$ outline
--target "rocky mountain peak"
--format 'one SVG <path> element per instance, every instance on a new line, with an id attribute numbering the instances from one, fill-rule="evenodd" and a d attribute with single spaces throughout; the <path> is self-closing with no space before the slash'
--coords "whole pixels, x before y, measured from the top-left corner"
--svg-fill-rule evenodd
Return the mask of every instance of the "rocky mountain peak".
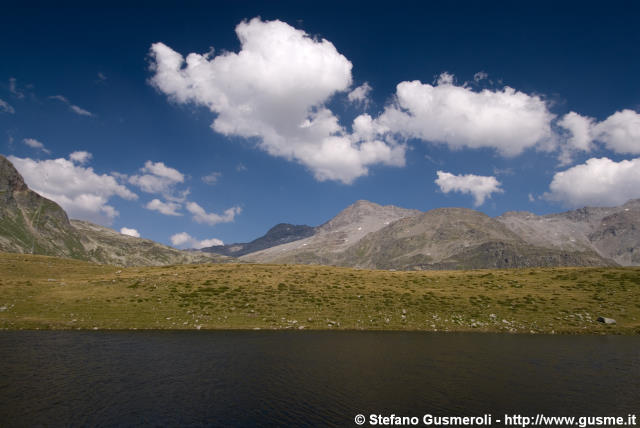
<path id="1" fill-rule="evenodd" d="M 420 211 L 401 208 L 396 206 L 390 205 L 383 206 L 366 200 L 359 200 L 343 210 L 331 220 L 318 227 L 321 232 L 328 232 L 353 226 L 364 227 L 372 231 L 370 225 L 387 225 L 401 218 L 407 217 L 420 214 Z M 380 227 L 374 227 L 375 231 Z"/>
<path id="2" fill-rule="evenodd" d="M 5 193 L 5 192 L 24 191 L 29 190 L 23 178 L 8 159 L 2 155 L 0 155 L 0 192 Z"/>

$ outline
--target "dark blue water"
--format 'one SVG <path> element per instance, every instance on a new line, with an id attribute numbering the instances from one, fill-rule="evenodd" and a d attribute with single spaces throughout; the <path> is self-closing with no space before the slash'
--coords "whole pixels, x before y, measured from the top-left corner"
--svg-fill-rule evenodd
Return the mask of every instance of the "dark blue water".
<path id="1" fill-rule="evenodd" d="M 354 426 L 354 415 L 376 413 L 421 416 L 426 413 L 445 415 L 472 415 L 509 413 L 559 415 L 622 415 L 640 412 L 640 337 L 405 333 L 396 332 L 0 332 L 0 426 Z"/>

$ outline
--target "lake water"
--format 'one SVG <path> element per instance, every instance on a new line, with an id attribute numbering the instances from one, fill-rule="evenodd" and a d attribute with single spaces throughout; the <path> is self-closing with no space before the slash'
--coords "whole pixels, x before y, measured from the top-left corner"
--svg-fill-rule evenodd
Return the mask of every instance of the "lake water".
<path id="1" fill-rule="evenodd" d="M 165 332 L 34 332 L 0 332 L 0 426 L 354 426 L 355 414 L 391 414 L 422 417 L 425 413 L 454 416 L 492 414 L 494 419 L 503 414 L 588 415 L 625 416 L 630 413 L 640 413 L 640 337 L 413 333 L 403 332 Z"/>

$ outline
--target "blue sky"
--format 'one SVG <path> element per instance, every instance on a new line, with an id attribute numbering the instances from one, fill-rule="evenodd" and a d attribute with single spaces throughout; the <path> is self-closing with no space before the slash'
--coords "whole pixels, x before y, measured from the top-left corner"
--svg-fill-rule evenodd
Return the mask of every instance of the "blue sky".
<path id="1" fill-rule="evenodd" d="M 473 207 L 493 216 L 515 209 L 542 214 L 587 205 L 615 205 L 640 196 L 640 31 L 637 25 L 640 9 L 635 3 L 535 2 L 457 2 L 450 4 L 419 2 L 368 3 L 246 2 L 144 3 L 133 6 L 39 5 L 5 6 L 0 22 L 0 152 L 12 159 L 31 187 L 61 204 L 73 216 L 119 229 L 134 229 L 140 236 L 180 247 L 253 240 L 278 222 L 319 225 L 358 199 L 424 210 L 447 206 Z"/>

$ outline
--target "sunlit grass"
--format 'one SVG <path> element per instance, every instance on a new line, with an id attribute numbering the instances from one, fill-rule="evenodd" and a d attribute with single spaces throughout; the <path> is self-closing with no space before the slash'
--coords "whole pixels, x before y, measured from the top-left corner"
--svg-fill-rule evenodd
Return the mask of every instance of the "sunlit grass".
<path id="1" fill-rule="evenodd" d="M 7 329 L 258 329 L 349 329 L 563 333 L 640 333 L 640 268 L 549 268 L 498 270 L 405 272 L 362 270 L 322 266 L 234 264 L 186 265 L 125 269 L 57 258 L 0 253 L 0 328 Z M 596 321 L 599 316 L 615 318 L 617 325 L 604 325 Z"/>

